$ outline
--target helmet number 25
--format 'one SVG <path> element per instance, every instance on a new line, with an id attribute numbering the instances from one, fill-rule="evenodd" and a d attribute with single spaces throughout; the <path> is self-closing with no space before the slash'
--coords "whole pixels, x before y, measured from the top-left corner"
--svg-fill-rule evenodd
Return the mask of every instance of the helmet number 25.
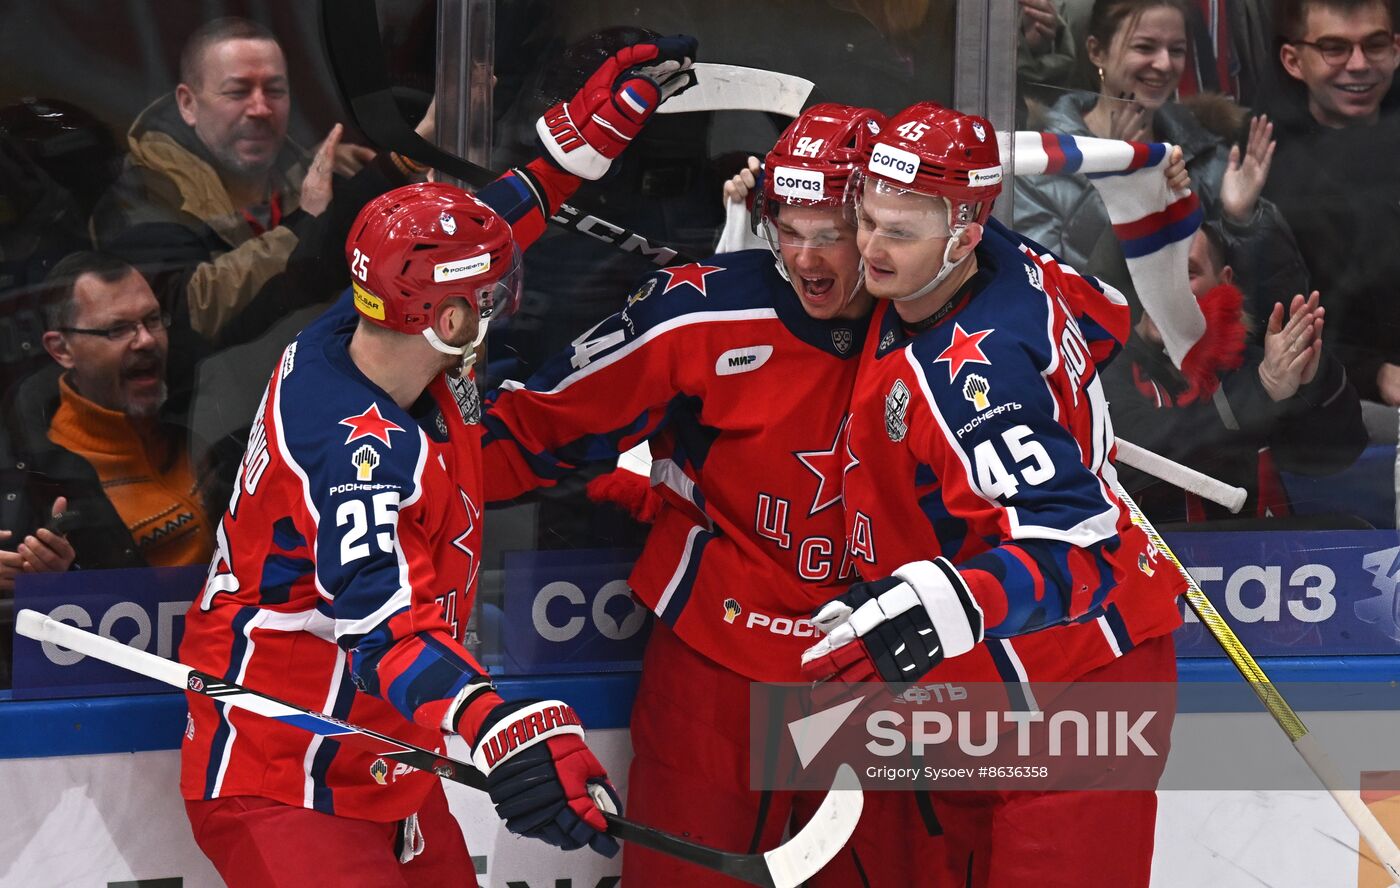
<path id="1" fill-rule="evenodd" d="M 368 276 L 368 267 L 369 257 L 358 248 L 354 248 L 351 265 L 351 270 L 355 277 L 362 282 L 366 281 Z"/>
<path id="2" fill-rule="evenodd" d="M 1044 446 L 1030 437 L 1032 432 L 1029 426 L 1022 424 L 1006 430 L 1001 435 L 1002 443 L 1011 458 L 1012 470 L 1008 471 L 997 448 L 995 439 L 980 441 L 973 450 L 977 486 L 985 496 L 997 499 L 1007 499 L 1016 495 L 1022 483 L 1031 486 L 1037 486 L 1053 478 L 1055 474 L 1054 464 Z"/>

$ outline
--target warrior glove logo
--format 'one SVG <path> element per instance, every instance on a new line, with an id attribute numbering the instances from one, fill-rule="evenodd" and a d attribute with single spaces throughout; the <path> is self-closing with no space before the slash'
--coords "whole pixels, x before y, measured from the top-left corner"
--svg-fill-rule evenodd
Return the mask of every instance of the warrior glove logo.
<path id="1" fill-rule="evenodd" d="M 988 395 L 990 388 L 988 381 L 982 376 L 975 374 L 969 374 L 962 388 L 962 394 L 974 407 L 978 412 L 988 409 L 989 405 Z"/>
<path id="2" fill-rule="evenodd" d="M 910 393 L 902 380 L 896 380 L 886 399 L 885 406 L 885 419 L 887 433 L 891 441 L 896 442 L 902 441 L 907 434 L 908 428 L 905 422 L 905 418 L 910 399 Z"/>

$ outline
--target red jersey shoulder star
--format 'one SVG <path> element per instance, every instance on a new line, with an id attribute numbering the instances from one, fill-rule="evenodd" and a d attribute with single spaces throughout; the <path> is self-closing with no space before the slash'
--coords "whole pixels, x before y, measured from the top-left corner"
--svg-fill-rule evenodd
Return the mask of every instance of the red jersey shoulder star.
<path id="1" fill-rule="evenodd" d="M 698 263 L 691 263 L 684 265 L 661 270 L 670 278 L 662 291 L 663 295 L 672 289 L 683 284 L 688 284 L 699 290 L 702 296 L 707 296 L 705 279 L 708 274 L 723 271 L 722 267 L 705 265 Z"/>
<path id="2" fill-rule="evenodd" d="M 343 419 L 338 424 L 348 426 L 352 429 L 344 443 L 348 444 L 362 437 L 373 437 L 391 447 L 389 432 L 405 430 L 401 427 L 382 416 L 377 405 L 373 403 L 363 413 Z"/>
<path id="3" fill-rule="evenodd" d="M 992 365 L 980 348 L 980 343 L 993 332 L 995 328 L 968 333 L 963 329 L 959 323 L 955 322 L 953 332 L 952 342 L 934 359 L 934 363 L 947 361 L 949 366 L 949 382 L 952 383 L 965 365 L 970 363 Z"/>

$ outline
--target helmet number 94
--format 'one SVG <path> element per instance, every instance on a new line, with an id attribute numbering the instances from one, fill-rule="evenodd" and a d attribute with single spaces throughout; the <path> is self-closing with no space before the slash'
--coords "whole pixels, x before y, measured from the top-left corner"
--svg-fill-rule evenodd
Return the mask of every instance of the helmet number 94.
<path id="1" fill-rule="evenodd" d="M 1054 464 L 1044 446 L 1030 437 L 1032 432 L 1028 425 L 1020 424 L 1004 431 L 1001 436 L 1004 447 L 1011 457 L 1012 470 L 1008 471 L 997 448 L 995 439 L 980 441 L 973 450 L 977 486 L 985 496 L 997 499 L 1007 499 L 1016 495 L 1022 483 L 1037 487 L 1055 476 Z"/>
<path id="2" fill-rule="evenodd" d="M 353 251 L 351 266 L 351 270 L 355 277 L 362 282 L 367 281 L 369 256 L 356 247 Z"/>

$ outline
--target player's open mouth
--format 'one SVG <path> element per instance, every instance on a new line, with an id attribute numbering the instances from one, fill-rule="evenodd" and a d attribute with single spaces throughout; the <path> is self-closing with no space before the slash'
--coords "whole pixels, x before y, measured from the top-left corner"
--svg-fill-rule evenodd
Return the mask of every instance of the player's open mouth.
<path id="1" fill-rule="evenodd" d="M 801 277 L 804 295 L 815 300 L 819 300 L 827 295 L 831 291 L 836 281 L 832 278 L 813 278 Z"/>

